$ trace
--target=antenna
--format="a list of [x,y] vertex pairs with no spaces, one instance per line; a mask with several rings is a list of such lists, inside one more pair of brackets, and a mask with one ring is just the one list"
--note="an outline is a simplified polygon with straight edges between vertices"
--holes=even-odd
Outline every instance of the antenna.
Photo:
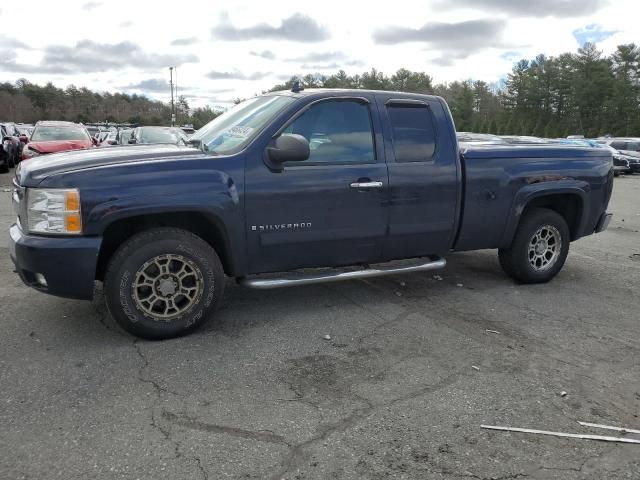
[[301,85],[299,80],[295,80],[293,84],[291,90],[291,92],[296,93],[298,93],[304,89]]

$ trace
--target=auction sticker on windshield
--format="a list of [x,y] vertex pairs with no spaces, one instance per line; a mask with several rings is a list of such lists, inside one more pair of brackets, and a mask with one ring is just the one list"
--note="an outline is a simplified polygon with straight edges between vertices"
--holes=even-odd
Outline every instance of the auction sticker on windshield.
[[238,126],[233,126],[226,131],[226,134],[232,136],[242,138],[247,138],[251,133],[254,129],[252,127]]

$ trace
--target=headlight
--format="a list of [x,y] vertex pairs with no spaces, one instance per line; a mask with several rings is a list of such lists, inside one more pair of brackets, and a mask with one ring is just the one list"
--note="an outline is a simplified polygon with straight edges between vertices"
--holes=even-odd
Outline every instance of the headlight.
[[32,189],[27,189],[27,225],[30,233],[60,234],[80,234],[82,230],[79,190],[75,189]]
[[27,144],[23,149],[22,154],[22,158],[23,160],[27,159],[40,155],[40,152],[30,148]]

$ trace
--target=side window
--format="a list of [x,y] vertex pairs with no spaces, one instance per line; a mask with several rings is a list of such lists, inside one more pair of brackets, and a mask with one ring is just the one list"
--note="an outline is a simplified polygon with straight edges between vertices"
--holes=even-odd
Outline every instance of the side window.
[[625,150],[625,142],[621,141],[614,141],[609,145],[614,148],[620,150]]
[[370,163],[375,162],[375,152],[369,105],[349,100],[327,100],[313,105],[287,127],[282,134],[298,134],[304,136],[310,143],[310,156],[308,160],[299,164],[318,163]]
[[435,150],[435,127],[431,110],[425,105],[407,105],[398,103],[388,105],[387,109],[392,129],[393,145],[396,162],[423,162],[432,160]]

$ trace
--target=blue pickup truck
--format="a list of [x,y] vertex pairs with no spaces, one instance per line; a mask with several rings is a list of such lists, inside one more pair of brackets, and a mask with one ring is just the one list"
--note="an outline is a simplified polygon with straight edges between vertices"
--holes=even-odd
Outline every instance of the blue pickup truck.
[[459,146],[450,112],[443,98],[407,93],[352,90],[292,90],[253,97],[210,122],[192,137],[190,146],[162,145],[135,145],[55,154],[22,162],[15,175],[13,197],[17,220],[10,230],[10,254],[23,281],[37,290],[62,297],[92,299],[95,281],[103,281],[106,304],[114,319],[131,334],[148,339],[170,338],[191,332],[211,317],[222,296],[226,276],[252,288],[272,288],[443,268],[448,252],[497,248],[503,271],[520,283],[548,282],[563,267],[571,241],[606,229],[611,217],[606,211],[613,185],[612,155],[608,150],[556,145],[524,146],[497,145]]

